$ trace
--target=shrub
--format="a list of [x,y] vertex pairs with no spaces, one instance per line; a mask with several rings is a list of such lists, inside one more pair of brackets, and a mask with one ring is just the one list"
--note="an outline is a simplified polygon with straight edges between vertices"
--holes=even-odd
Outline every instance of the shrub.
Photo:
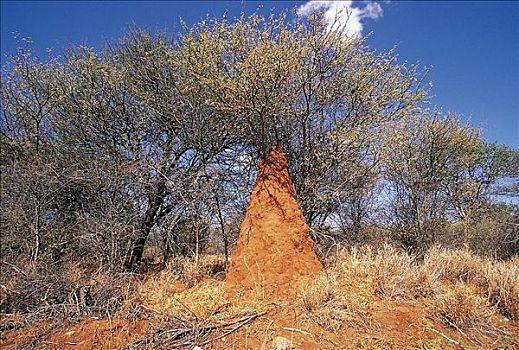
[[[102,317],[116,313],[121,307],[124,301],[133,291],[135,276],[127,274],[114,274],[107,271],[98,271],[85,276],[76,271],[78,275],[73,278],[74,273],[66,273],[42,264],[30,270],[25,270],[20,267],[6,263],[1,263],[1,269],[2,273],[0,281],[3,292],[0,296],[0,312],[6,314],[16,314],[21,315],[24,322],[19,324],[15,327],[29,326],[42,319],[49,319],[57,321],[63,318],[77,318],[87,315]],[[11,322],[10,318],[1,318],[0,329],[6,329],[11,328],[7,325]],[[3,281],[10,281],[4,284]]]

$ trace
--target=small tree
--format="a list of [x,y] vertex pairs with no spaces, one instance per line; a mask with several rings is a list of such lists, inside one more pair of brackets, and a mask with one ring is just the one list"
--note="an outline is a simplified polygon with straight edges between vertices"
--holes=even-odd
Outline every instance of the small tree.
[[6,240],[11,242],[11,235],[15,235],[18,239],[14,244],[3,248],[13,249],[13,254],[28,253],[32,262],[39,260],[45,248],[52,245],[51,236],[54,223],[52,212],[56,209],[57,199],[61,193],[55,190],[67,185],[67,179],[64,175],[74,170],[64,157],[60,156],[56,136],[53,132],[52,125],[56,106],[53,89],[51,85],[52,73],[55,63],[42,64],[33,57],[28,46],[22,45],[15,56],[3,67],[0,104],[1,108],[0,131],[0,148],[2,179],[1,193],[2,209],[2,232],[6,233]]
[[459,174],[478,159],[481,142],[478,132],[467,125],[463,125],[457,117],[452,115],[441,117],[438,112],[431,115],[425,113],[420,117],[404,121],[399,129],[386,139],[384,163],[385,163],[385,177],[389,184],[391,206],[390,219],[396,225],[402,241],[406,247],[412,250],[421,250],[434,242],[436,233],[446,218],[446,214],[450,204],[446,189]]
[[483,214],[482,211],[489,203],[489,192],[497,181],[507,178],[517,176],[519,167],[517,153],[505,146],[481,142],[468,162],[457,164],[458,169],[452,169],[452,176],[446,184],[445,188],[448,199],[454,210],[455,216],[463,222],[463,239],[465,247],[469,247],[470,226],[477,218]]

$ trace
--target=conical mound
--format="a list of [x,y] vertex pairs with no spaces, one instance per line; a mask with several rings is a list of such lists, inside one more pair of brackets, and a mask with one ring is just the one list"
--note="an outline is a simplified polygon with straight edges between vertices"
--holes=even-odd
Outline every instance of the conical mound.
[[294,294],[296,285],[316,275],[321,269],[321,265],[316,256],[306,223],[300,207],[295,197],[294,187],[289,177],[286,156],[282,150],[273,148],[259,165],[258,174],[245,217],[242,223],[236,249],[233,254],[231,263],[226,279],[230,290],[244,292],[255,292],[267,297],[281,296],[286,297]]

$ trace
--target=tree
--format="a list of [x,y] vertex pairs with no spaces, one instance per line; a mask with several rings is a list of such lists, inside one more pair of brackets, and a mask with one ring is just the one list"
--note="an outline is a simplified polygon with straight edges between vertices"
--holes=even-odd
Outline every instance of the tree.
[[63,122],[62,129],[68,136],[97,156],[106,157],[113,164],[126,164],[129,171],[126,190],[131,192],[139,209],[140,223],[126,263],[127,268],[133,268],[141,261],[146,241],[152,229],[171,212],[183,212],[183,190],[200,180],[201,170],[215,154],[225,148],[225,131],[216,127],[218,121],[210,109],[205,108],[183,90],[182,69],[177,64],[171,44],[160,34],[154,39],[146,32],[134,30],[116,46],[99,55],[88,49],[82,48],[70,53],[60,76],[61,95],[68,97],[60,110]]
[[1,97],[0,101],[2,115],[0,127],[0,146],[2,178],[2,231],[11,234],[25,238],[10,246],[16,254],[25,251],[27,246],[30,253],[30,260],[34,262],[39,259],[44,247],[51,243],[46,240],[52,229],[53,220],[49,218],[49,213],[54,209],[59,193],[54,189],[66,186],[67,180],[63,175],[69,170],[58,155],[55,136],[52,131],[53,114],[55,110],[54,91],[49,85],[54,62],[43,65],[32,56],[29,47],[25,45],[19,48],[17,56],[12,58],[4,68],[2,72]]
[[287,24],[285,16],[265,18],[255,14],[248,18],[244,16],[231,24],[226,18],[200,22],[180,37],[178,45],[179,58],[190,80],[192,90],[218,114],[239,138],[236,142],[250,146],[262,159],[271,147],[281,147],[288,155],[290,172],[304,213],[310,225],[321,225],[332,212],[338,208],[353,187],[364,186],[363,181],[378,165],[379,140],[386,127],[416,109],[416,104],[426,96],[421,84],[423,76],[416,66],[397,65],[393,51],[377,54],[368,50],[360,39],[347,38],[338,26],[330,32],[319,14],[306,21],[300,21],[295,24]]
[[449,201],[453,208],[456,217],[463,222],[464,231],[463,238],[465,247],[469,248],[469,234],[471,224],[475,221],[477,216],[481,216],[484,209],[490,203],[489,192],[497,181],[510,177],[517,176],[519,167],[517,153],[505,146],[481,142],[479,146],[473,150],[474,153],[467,162],[456,164],[457,168],[452,169],[452,176],[446,184],[445,188]]
[[419,116],[403,121],[400,127],[386,140],[384,161],[385,165],[385,178],[388,182],[391,206],[390,218],[398,229],[402,242],[407,248],[417,251],[422,250],[434,242],[436,234],[443,224],[450,202],[445,190],[452,184],[452,180],[478,159],[481,146],[481,141],[477,130],[462,124],[458,117],[451,115],[443,117],[437,111],[431,114],[426,111]]

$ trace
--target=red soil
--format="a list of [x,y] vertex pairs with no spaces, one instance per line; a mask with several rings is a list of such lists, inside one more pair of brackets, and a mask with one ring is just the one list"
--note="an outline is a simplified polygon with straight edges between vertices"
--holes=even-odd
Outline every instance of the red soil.
[[65,349],[69,348],[78,350],[99,349],[111,349],[122,348],[136,338],[145,334],[148,324],[142,321],[136,322],[131,324],[123,320],[119,319],[98,320],[90,319],[77,324],[62,328],[56,332],[48,339],[48,343],[55,345],[59,348]]
[[247,211],[241,227],[236,249],[226,278],[227,283],[231,292],[254,292],[267,297],[281,297],[294,296],[295,290],[294,286],[316,275],[321,269],[321,265],[316,256],[305,219],[295,197],[295,190],[288,173],[287,158],[283,151],[279,149],[272,149],[264,160],[260,162],[258,174]]
[[78,350],[101,349],[125,349],[134,340],[144,335],[149,327],[148,323],[144,321],[139,321],[131,323],[119,318],[98,320],[94,318],[86,318],[78,323],[73,323],[65,322],[67,325],[54,326],[50,329],[44,324],[30,328],[8,333],[2,340],[0,337],[0,349],[16,349],[20,348],[47,349],[71,349]]

